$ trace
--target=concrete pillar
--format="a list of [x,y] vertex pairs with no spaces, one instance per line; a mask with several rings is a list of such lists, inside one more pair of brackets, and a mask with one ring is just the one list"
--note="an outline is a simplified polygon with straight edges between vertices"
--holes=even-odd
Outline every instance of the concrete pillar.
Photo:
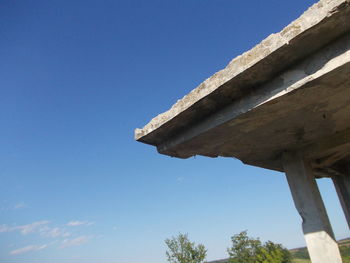
[[312,169],[309,163],[303,159],[301,155],[297,153],[285,153],[283,156],[283,163],[286,175],[296,208],[302,218],[302,227],[308,250],[312,263],[341,263],[342,261],[337,242],[335,240],[334,236],[324,204],[314,177]]
[[335,187],[342,207],[349,227],[350,229],[350,169],[348,169],[346,174],[342,175],[331,176]]

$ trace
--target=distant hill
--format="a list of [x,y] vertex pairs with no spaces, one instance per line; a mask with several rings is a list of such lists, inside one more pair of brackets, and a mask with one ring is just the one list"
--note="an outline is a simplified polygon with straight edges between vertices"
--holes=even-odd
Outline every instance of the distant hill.
[[[298,248],[290,249],[290,251],[293,257],[293,263],[311,263],[308,252],[306,247],[302,247]],[[338,242],[343,259],[343,263],[350,263],[350,238],[346,238],[346,239],[339,240]],[[207,262],[208,263],[227,263],[229,259],[220,259],[222,260],[218,260]]]
[[228,262],[228,259],[221,259],[223,260],[219,260],[207,262],[208,263],[224,263]]
[[[296,263],[311,263],[308,252],[306,247],[301,247],[303,248],[299,248],[291,249],[290,251],[293,257],[293,262]],[[339,240],[338,242],[340,249],[341,254],[343,259],[343,263],[350,263],[350,238],[346,238],[346,239]]]
[[222,259],[220,260],[212,261],[206,263],[227,263],[228,261],[228,259]]

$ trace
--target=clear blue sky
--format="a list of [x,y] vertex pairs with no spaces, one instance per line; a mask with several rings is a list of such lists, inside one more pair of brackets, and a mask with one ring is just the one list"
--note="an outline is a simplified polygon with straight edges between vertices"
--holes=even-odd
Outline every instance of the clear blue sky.
[[[294,207],[284,175],[266,170],[245,166],[235,159],[212,159],[200,157],[182,160],[159,155],[153,147],[135,142],[132,137],[134,128],[141,127],[157,114],[166,110],[176,101],[218,70],[222,69],[232,58],[249,49],[270,34],[279,31],[312,4],[314,0],[269,0],[235,1],[229,0],[69,1],[18,1],[2,0],[0,4],[0,93],[0,263],[106,263],[165,262],[165,239],[180,232],[188,233],[191,240],[202,243],[208,248],[208,260],[227,257],[226,249],[230,244],[230,236],[247,229],[250,235],[281,243],[290,248],[304,245],[300,219]],[[331,182],[324,179],[319,182],[337,238],[349,236],[348,229]]]

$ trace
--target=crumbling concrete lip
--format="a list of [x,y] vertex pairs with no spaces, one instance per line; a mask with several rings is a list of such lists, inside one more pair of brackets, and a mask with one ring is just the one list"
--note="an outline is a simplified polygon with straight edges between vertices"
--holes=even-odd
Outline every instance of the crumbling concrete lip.
[[258,89],[262,84],[267,82],[285,70],[292,65],[308,56],[350,30],[349,15],[350,11],[349,0],[322,0],[311,7],[299,18],[286,27],[280,33],[272,34],[252,49],[232,60],[227,67],[206,80],[187,95],[178,101],[167,111],[157,116],[141,129],[135,129],[135,139],[141,142],[157,146],[169,140],[175,134],[179,134],[188,127],[225,107],[253,89]]
[[[197,155],[212,157],[234,157],[247,164],[284,172],[281,157],[284,151],[300,149],[330,136],[334,137],[338,133],[350,129],[350,50],[350,0],[322,0],[310,8],[299,18],[286,27],[279,33],[271,35],[251,50],[232,60],[227,67],[205,81],[182,99],[178,101],[166,112],[159,115],[153,119],[142,129],[135,129],[135,139],[141,142],[156,146],[159,153],[180,158],[187,158]],[[350,147],[343,146],[341,150],[331,151],[334,156],[342,156]],[[316,169],[330,168],[327,161],[324,168],[314,162]],[[325,150],[325,156],[331,150]]]

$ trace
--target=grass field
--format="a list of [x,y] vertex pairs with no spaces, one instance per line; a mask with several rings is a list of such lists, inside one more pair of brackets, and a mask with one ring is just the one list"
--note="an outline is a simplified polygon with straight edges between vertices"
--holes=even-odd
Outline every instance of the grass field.
[[307,259],[293,259],[293,263],[310,263],[311,261]]
[[[293,263],[311,263],[306,247],[302,247],[304,248],[299,248],[290,250],[291,253],[293,258]],[[350,263],[350,238],[346,239],[345,239],[338,241],[338,242],[340,249],[341,254],[343,259],[343,263]],[[226,260],[214,261],[211,263],[227,263],[229,259],[224,259]]]
[[[291,251],[293,258],[293,263],[311,263],[308,253],[306,248],[301,248],[299,249],[295,249],[291,250]],[[338,242],[340,247],[340,251],[343,259],[343,263],[350,263],[350,239],[345,239]]]

